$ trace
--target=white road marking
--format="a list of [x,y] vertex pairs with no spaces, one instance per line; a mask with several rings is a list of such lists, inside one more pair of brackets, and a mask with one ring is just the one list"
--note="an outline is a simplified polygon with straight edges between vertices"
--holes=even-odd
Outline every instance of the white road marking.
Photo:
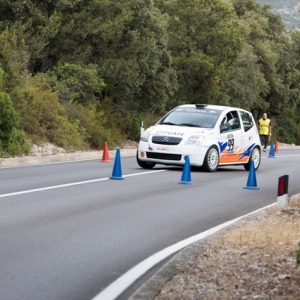
[[125,273],[107,287],[100,293],[91,300],[114,300],[132,284],[139,278],[154,266],[169,256],[178,251],[208,236],[213,234],[222,229],[236,222],[245,217],[258,212],[264,209],[274,206],[277,203],[274,203],[243,216],[239,217],[235,219],[224,223],[208,230],[186,239],[181,241],[162,250],[154,254],[148,258],[141,262],[131,269]]
[[[279,158],[286,158],[295,157],[299,157],[300,155],[287,155],[289,156],[285,155],[279,155],[275,154],[275,156],[271,158],[281,157]],[[270,158],[268,157],[261,157],[264,158]]]
[[[46,187],[28,190],[4,194],[0,194],[0,198],[1,198],[18,195],[31,193],[38,192],[42,191],[55,189],[62,188],[79,185],[92,183],[102,181],[108,180],[111,178],[109,177],[105,177],[107,178],[102,178],[91,180],[84,181],[71,183],[53,186]],[[140,173],[136,173],[125,175],[123,175],[123,177],[127,177],[143,175],[149,174],[166,171],[167,170],[163,169],[161,170],[157,170]]]

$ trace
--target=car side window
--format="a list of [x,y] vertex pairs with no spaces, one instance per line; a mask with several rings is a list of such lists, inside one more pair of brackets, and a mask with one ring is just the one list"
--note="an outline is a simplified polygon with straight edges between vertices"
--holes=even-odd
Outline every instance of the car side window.
[[249,113],[242,111],[239,112],[242,120],[245,132],[246,132],[251,129],[254,125],[253,119],[251,115]]
[[240,120],[237,111],[231,111],[226,114],[226,115],[223,119],[221,123],[221,125],[223,125],[227,126],[227,130],[225,131],[236,130],[241,128],[240,124]]

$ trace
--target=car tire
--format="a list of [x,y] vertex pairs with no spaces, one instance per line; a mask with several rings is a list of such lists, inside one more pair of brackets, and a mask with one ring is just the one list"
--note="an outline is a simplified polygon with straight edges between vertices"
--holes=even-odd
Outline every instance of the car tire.
[[219,163],[219,152],[217,147],[215,146],[211,146],[208,150],[205,156],[202,168],[205,171],[210,172],[214,172],[218,169]]
[[261,152],[259,148],[260,147],[255,147],[252,151],[250,156],[249,159],[248,163],[244,164],[244,167],[246,171],[249,171],[250,169],[251,162],[253,159],[254,163],[254,167],[256,171],[259,168],[261,160]]
[[138,158],[138,152],[137,150],[136,156],[136,160],[138,164],[141,168],[147,169],[151,169],[157,164],[155,163],[143,161]]

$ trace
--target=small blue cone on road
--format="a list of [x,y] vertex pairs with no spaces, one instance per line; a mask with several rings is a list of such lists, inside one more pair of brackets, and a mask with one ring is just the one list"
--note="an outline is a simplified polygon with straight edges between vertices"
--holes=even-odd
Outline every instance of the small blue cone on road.
[[184,184],[192,184],[191,180],[190,163],[189,158],[190,157],[186,156],[184,157],[185,161],[184,167],[181,179],[182,180],[177,183]]
[[259,188],[257,186],[256,176],[255,171],[254,162],[252,159],[250,166],[249,174],[248,176],[247,185],[244,187],[242,188],[247,189],[253,189],[258,190]]
[[268,157],[271,158],[275,158],[275,153],[274,144],[272,141],[270,144],[270,149]]
[[123,180],[124,178],[122,176],[121,157],[120,159],[120,149],[117,149],[116,154],[116,155],[113,168],[112,177],[111,175],[110,179]]

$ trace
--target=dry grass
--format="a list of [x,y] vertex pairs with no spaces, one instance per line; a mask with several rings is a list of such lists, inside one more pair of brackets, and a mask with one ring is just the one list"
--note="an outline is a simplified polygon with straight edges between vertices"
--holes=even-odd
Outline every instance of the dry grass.
[[268,247],[285,244],[286,245],[290,245],[296,247],[298,242],[300,241],[300,196],[298,195],[291,198],[287,208],[283,210],[280,210],[276,207],[272,207],[264,211],[255,219],[239,227],[224,235],[221,241],[216,241],[210,246],[215,249],[217,249],[224,244],[230,247],[236,248],[256,246],[257,245]]
[[247,220],[241,222],[239,226],[234,228],[212,240],[211,244],[204,251],[200,251],[196,257],[187,263],[183,270],[171,278],[162,288],[154,300],[196,300],[200,299],[213,300],[234,299],[238,300],[243,299],[290,300],[299,299],[300,291],[300,267],[297,255],[300,256],[300,206],[300,196],[290,198],[288,207],[283,210],[274,207],[270,208]]

